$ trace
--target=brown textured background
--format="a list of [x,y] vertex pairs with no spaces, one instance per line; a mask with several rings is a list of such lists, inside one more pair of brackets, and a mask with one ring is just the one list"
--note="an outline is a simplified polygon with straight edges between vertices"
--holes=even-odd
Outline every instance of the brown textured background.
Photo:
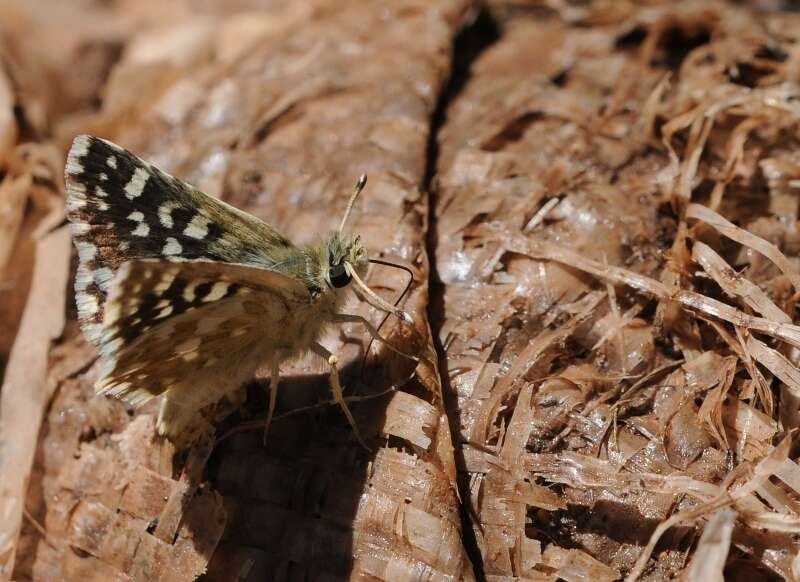
[[[37,1],[0,3],[0,360],[5,372],[0,402],[0,579],[71,580],[493,580],[737,579],[798,578],[799,486],[794,440],[800,400],[800,328],[793,325],[800,273],[798,266],[798,17],[780,2],[571,2],[566,0],[308,1],[49,3]],[[345,356],[344,384],[354,412],[373,451],[361,450],[338,409],[321,403],[330,398],[323,366],[309,358],[284,369],[277,417],[265,447],[259,430],[235,430],[264,417],[264,382],[257,380],[221,406],[215,447],[178,450],[153,438],[153,405],[134,411],[92,395],[98,364],[76,326],[63,218],[63,156],[73,135],[85,132],[107,137],[208,192],[259,216],[302,244],[335,227],[357,175],[370,174],[353,223],[372,253],[404,262],[416,275],[406,307],[416,319],[414,331],[388,320],[383,334],[424,360],[409,381],[410,362],[375,346],[361,371],[368,336],[355,325],[325,339]],[[381,267],[367,281],[384,297],[397,297],[406,276]]]

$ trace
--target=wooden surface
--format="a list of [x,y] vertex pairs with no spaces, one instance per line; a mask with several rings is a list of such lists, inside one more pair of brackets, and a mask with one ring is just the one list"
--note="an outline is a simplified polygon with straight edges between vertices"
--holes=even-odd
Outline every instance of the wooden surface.
[[[0,141],[0,263],[0,356],[6,366],[0,410],[0,565],[20,580],[471,580],[700,579],[797,577],[798,481],[793,431],[800,423],[800,328],[794,324],[798,289],[798,71],[800,19],[774,2],[568,2],[531,0],[362,2],[357,0],[78,3],[69,7],[38,1],[1,4]],[[79,333],[69,290],[65,309],[61,284],[70,266],[60,232],[63,151],[77,132],[110,138],[182,179],[273,224],[296,243],[308,243],[336,227],[357,175],[370,175],[352,221],[371,254],[400,262],[415,275],[404,306],[415,318],[413,330],[388,319],[380,331],[394,345],[421,358],[420,365],[373,344],[361,326],[346,326],[323,339],[344,361],[342,380],[369,452],[360,447],[329,392],[324,364],[310,356],[283,368],[277,415],[265,445],[259,425],[267,403],[262,376],[208,412],[216,433],[185,450],[154,438],[155,402],[135,411],[92,394],[101,362]],[[378,267],[367,282],[388,301],[398,297],[408,278],[403,271]],[[381,314],[355,301],[349,308],[378,325]]]

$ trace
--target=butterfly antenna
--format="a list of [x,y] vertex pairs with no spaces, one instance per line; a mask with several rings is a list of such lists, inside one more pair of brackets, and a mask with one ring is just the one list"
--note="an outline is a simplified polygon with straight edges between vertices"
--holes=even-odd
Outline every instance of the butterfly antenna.
[[383,311],[394,315],[402,321],[408,324],[413,324],[413,319],[408,313],[390,304],[374,292],[363,282],[349,262],[345,262],[344,265],[353,282],[363,295],[365,300],[374,307]]
[[355,202],[357,198],[367,183],[367,174],[361,174],[358,179],[353,192],[350,198],[338,230],[339,234],[342,233],[349,217]]

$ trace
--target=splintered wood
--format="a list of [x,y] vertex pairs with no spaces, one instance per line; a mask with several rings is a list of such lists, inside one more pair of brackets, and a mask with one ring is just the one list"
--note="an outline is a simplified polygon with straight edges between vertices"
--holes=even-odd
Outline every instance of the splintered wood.
[[440,140],[436,265],[445,287],[440,340],[446,351],[446,373],[457,400],[451,412],[458,419],[465,473],[459,479],[486,579],[722,579],[723,575],[796,578],[800,508],[787,435],[798,426],[800,327],[793,323],[798,290],[797,223],[798,134],[796,16],[755,14],[720,3],[667,2],[644,11],[621,1],[612,12],[605,3],[547,3],[551,10],[526,19],[519,2],[492,1],[500,36],[472,64],[470,78],[448,108]]
[[[10,360],[0,397],[0,579],[31,580],[220,580],[548,581],[800,579],[800,480],[795,429],[800,428],[800,327],[795,320],[800,292],[800,154],[800,15],[775,8],[781,2],[646,1],[487,0],[481,13],[470,0],[205,2],[149,0],[73,5],[31,0],[0,5],[0,356]],[[211,438],[175,446],[154,437],[155,402],[136,411],[93,394],[102,363],[79,333],[72,302],[64,314],[59,286],[68,271],[63,246],[61,151],[78,132],[110,138],[182,179],[271,223],[296,243],[308,243],[336,227],[356,177],[370,175],[350,225],[373,255],[404,265],[414,277],[403,305],[415,318],[413,330],[387,318],[380,333],[417,363],[374,342],[358,324],[332,330],[321,341],[342,360],[345,395],[371,451],[362,450],[330,393],[325,368],[312,357],[282,368],[277,411],[265,445],[262,427],[268,403],[263,377],[201,413]],[[367,283],[390,302],[401,295],[409,273],[373,264]],[[378,325],[382,314],[355,300],[347,309]]]
[[33,278],[33,290],[26,306],[19,332],[4,375],[0,397],[0,444],[2,451],[0,458],[0,558],[0,579],[9,576],[15,564],[16,542],[22,523],[28,487],[28,479],[33,463],[43,414],[50,397],[46,382],[49,349],[52,341],[62,334],[65,321],[63,307],[65,303],[69,264],[69,232],[63,227],[42,240],[37,246],[37,262]]

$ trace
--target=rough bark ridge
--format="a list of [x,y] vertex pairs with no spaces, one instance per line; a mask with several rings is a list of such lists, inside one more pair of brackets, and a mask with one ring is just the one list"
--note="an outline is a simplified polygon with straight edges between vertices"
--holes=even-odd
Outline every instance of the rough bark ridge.
[[461,439],[462,498],[468,499],[479,558],[474,560],[487,579],[664,579],[682,575],[694,580],[721,579],[721,574],[796,577],[797,468],[784,438],[797,422],[797,326],[793,326],[799,266],[796,257],[797,198],[789,186],[796,167],[797,121],[793,16],[756,13],[713,2],[666,3],[643,10],[626,3],[580,5],[501,1],[492,3],[500,37],[472,63],[470,77],[449,107],[439,139],[438,192],[435,210],[436,266],[444,291],[434,321],[445,353],[442,365]]
[[[374,346],[362,375],[359,362],[368,343],[357,326],[332,334],[325,343],[345,359],[344,382],[351,394],[375,397],[351,406],[373,452],[361,451],[337,407],[316,405],[331,397],[319,363],[303,361],[283,371],[279,411],[265,448],[259,427],[235,432],[217,444],[203,474],[210,485],[196,488],[208,451],[196,445],[185,459],[152,438],[152,406],[129,418],[122,406],[90,397],[97,366],[73,328],[57,351],[64,364],[54,369],[57,394],[48,415],[37,487],[42,503],[35,509],[49,536],[34,543],[17,571],[41,579],[111,579],[127,573],[137,579],[193,579],[208,566],[208,579],[342,579],[397,579],[411,575],[427,579],[472,579],[471,566],[462,549],[452,445],[426,319],[427,260],[424,247],[428,200],[422,193],[430,118],[449,70],[450,45],[468,10],[464,1],[429,4],[425,2],[371,5],[324,2],[265,15],[258,35],[230,18],[219,31],[191,21],[180,30],[133,39],[110,79],[102,112],[80,129],[111,138],[176,175],[273,223],[299,243],[316,239],[336,226],[355,178],[364,171],[370,178],[352,225],[372,252],[398,258],[412,269],[416,278],[405,304],[417,321],[413,331],[389,321],[382,330],[397,347],[420,354],[425,361],[409,381],[410,362]],[[246,406],[231,418],[235,403],[224,403],[209,414],[230,418],[217,435],[265,414],[264,385],[254,385]],[[395,297],[405,284],[405,274],[376,269],[368,283],[386,296]],[[212,57],[197,56],[198,45],[218,41]],[[312,410],[282,419],[280,412],[306,407]],[[379,314],[361,310],[376,321]]]

